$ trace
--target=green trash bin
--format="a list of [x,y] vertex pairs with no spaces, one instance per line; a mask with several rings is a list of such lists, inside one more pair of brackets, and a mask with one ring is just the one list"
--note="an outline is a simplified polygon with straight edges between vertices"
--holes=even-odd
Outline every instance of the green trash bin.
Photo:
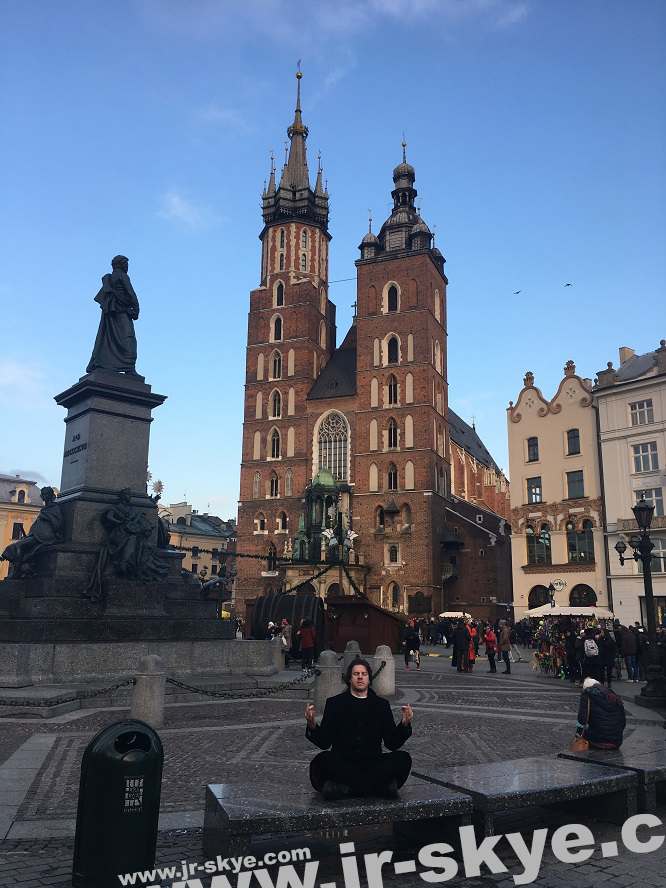
[[78,803],[72,881],[74,888],[119,888],[118,874],[154,869],[163,763],[163,747],[158,734],[147,724],[137,719],[128,719],[105,728],[90,742],[83,755]]

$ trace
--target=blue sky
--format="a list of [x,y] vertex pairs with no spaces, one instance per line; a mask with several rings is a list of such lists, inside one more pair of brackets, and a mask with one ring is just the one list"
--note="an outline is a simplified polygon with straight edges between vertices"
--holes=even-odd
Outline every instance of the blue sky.
[[22,472],[59,485],[64,434],[63,411],[51,399],[86,372],[100,313],[93,300],[113,255],[125,253],[141,306],[138,371],[169,400],[153,414],[150,468],[165,484],[164,502],[188,499],[197,509],[231,517],[238,498],[248,294],[259,282],[260,195],[273,148],[280,169],[287,127],[293,119],[296,62],[301,58],[303,118],[309,128],[308,161],[313,175],[320,149],[331,202],[331,297],[338,307],[338,343],[343,339],[352,317],[354,263],[371,208],[376,232],[389,212],[392,168],[399,162],[404,130],[425,218],[448,262],[449,403],[468,422],[475,413],[478,431],[499,464],[507,466],[506,407],[517,396],[528,368],[546,396],[554,396],[566,360],[573,358],[581,375],[593,377],[625,344],[640,352],[654,349],[666,335],[664,304],[666,4],[659,0],[320,0],[188,0],[58,0],[0,0],[0,100],[4,134],[0,147],[0,296],[4,333],[0,350],[0,471]]

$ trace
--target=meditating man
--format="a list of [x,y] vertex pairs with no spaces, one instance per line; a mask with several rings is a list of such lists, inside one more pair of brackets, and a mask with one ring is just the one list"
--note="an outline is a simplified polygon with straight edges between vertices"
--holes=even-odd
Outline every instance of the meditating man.
[[[411,722],[413,715],[410,705],[402,706],[402,719],[396,726],[389,702],[371,691],[372,671],[366,660],[358,659],[350,664],[344,678],[349,690],[327,700],[321,724],[317,724],[313,704],[306,705],[306,737],[323,751],[314,757],[310,765],[310,777],[313,787],[328,800],[342,799],[349,795],[377,795],[387,798],[396,798],[398,789],[406,782],[411,766],[411,757],[407,752],[398,750],[412,734]],[[382,742],[391,752],[382,754]]]

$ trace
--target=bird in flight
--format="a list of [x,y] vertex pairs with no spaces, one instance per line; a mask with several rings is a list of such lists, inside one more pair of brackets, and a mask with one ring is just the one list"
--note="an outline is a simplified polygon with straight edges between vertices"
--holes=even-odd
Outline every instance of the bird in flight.
[[515,290],[514,295],[517,295],[521,293],[523,291],[521,290],[517,291],[516,292]]
[[571,283],[567,283],[563,286],[568,287],[572,286],[572,284]]

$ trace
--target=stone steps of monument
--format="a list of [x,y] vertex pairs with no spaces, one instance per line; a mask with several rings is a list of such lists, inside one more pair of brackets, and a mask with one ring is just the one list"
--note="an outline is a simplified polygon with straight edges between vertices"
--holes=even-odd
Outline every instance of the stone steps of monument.
[[[116,708],[131,708],[133,685],[127,685],[96,696],[83,696],[109,686],[107,682],[98,681],[86,684],[73,684],[65,686],[35,686],[24,688],[0,688],[0,717],[35,717],[50,719],[73,711]],[[193,676],[178,676],[177,680],[192,687],[214,692],[234,693],[243,696],[246,691],[249,698],[255,691],[280,687],[297,677],[296,670],[284,670],[277,675],[266,677],[258,677],[239,675]],[[198,704],[230,699],[226,697],[218,698],[180,688],[167,682],[165,701],[166,705]],[[292,698],[307,700],[313,694],[314,678],[288,689],[285,694]],[[69,699],[75,694],[80,695],[76,700]],[[40,707],[39,701],[49,701]]]
[[108,611],[106,616],[68,618],[28,617],[13,618],[0,615],[0,643],[48,643],[87,642],[91,643],[160,640],[165,641],[186,639],[191,642],[209,640],[229,640],[235,638],[235,624],[228,620],[184,617],[155,616],[138,613],[132,615],[119,613],[109,616]]

